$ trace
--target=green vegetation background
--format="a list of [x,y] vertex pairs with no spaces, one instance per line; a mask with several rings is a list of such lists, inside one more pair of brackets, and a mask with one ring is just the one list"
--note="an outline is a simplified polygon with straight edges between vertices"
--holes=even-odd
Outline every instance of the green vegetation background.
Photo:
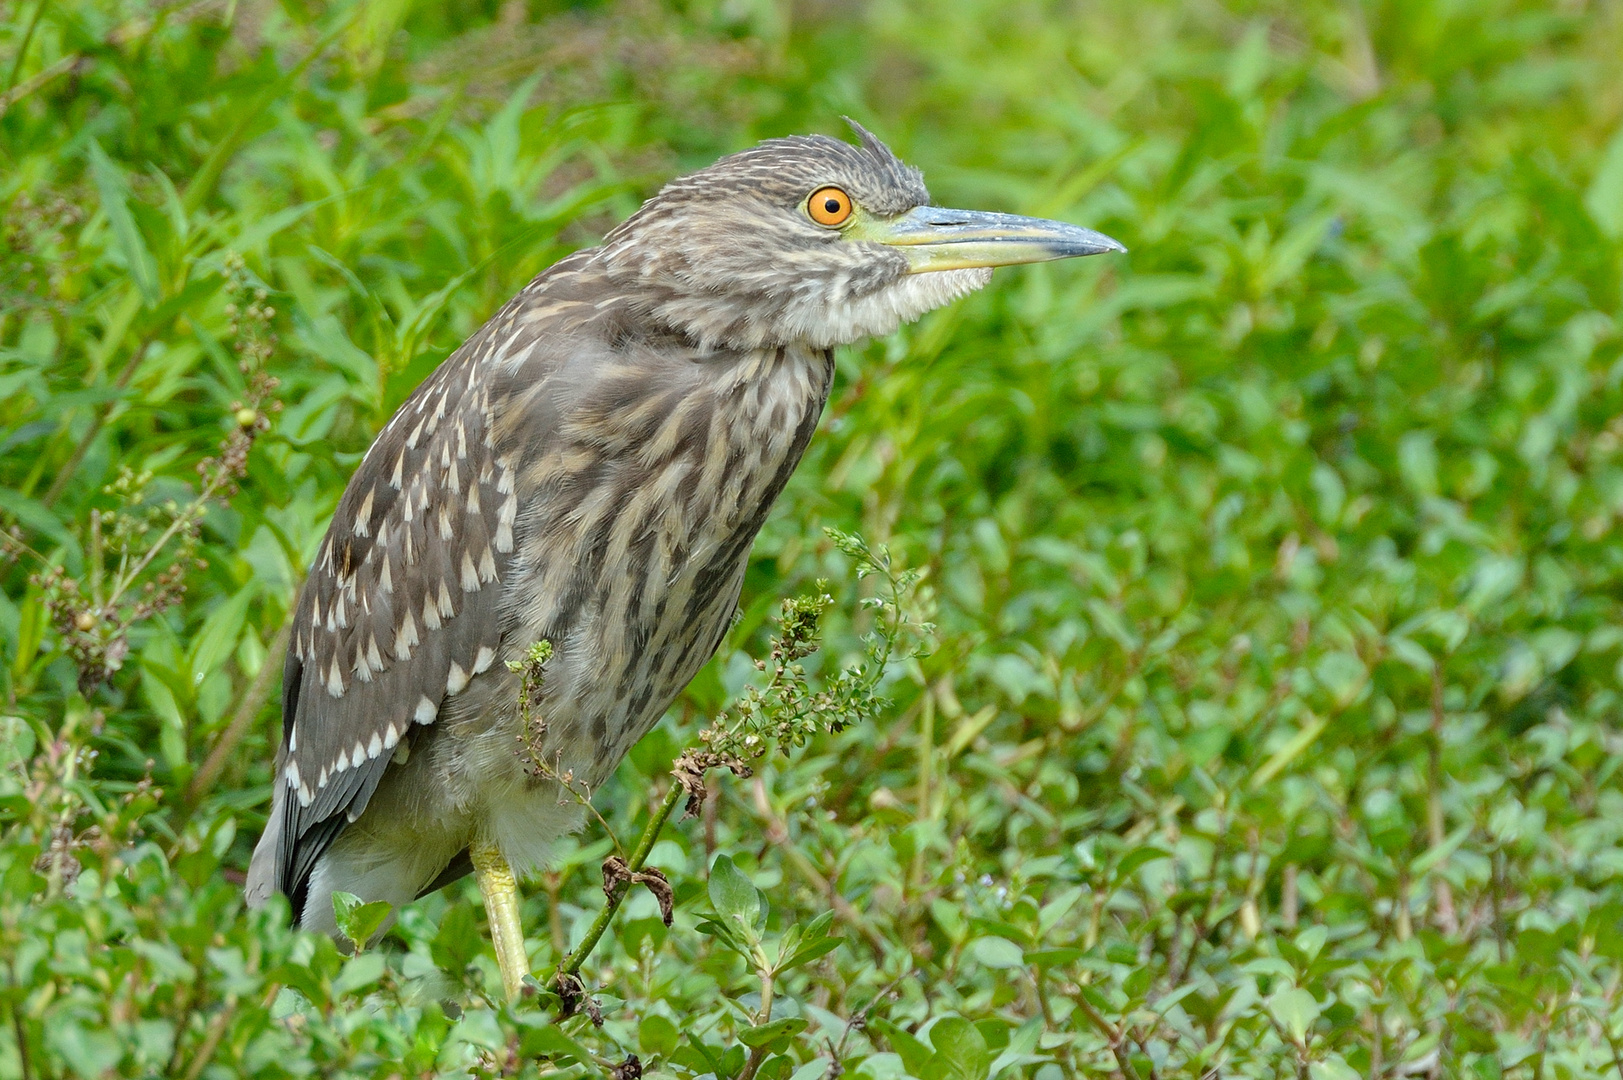
[[[1623,1075],[1620,691],[1623,687],[1623,336],[1623,8],[1614,0],[1318,0],[1292,3],[990,0],[638,0],[610,3],[11,0],[0,24],[0,518],[13,532],[0,607],[0,1076],[601,1075],[636,1054],[649,1075],[853,1076],[858,1078]],[[841,130],[840,113],[858,117],[924,170],[938,202],[1073,219],[1124,240],[1130,256],[1001,272],[989,289],[886,340],[846,352],[821,434],[754,551],[743,620],[718,659],[595,800],[617,834],[632,837],[666,788],[671,757],[752,677],[779,601],[828,578],[836,603],[814,680],[857,654],[865,587],[822,529],[854,529],[918,570],[939,631],[933,655],[892,668],[883,718],[767,760],[755,780],[721,779],[703,817],[670,826],[652,856],[677,888],[673,929],[640,890],[585,970],[604,1024],[491,1007],[495,968],[469,884],[413,905],[381,947],[354,958],[241,907],[238,882],[268,801],[279,627],[350,469],[403,395],[523,282],[627,213],[665,178],[769,134]],[[765,950],[827,911],[843,944],[780,979],[768,1031],[746,960],[698,926],[710,907],[753,903],[730,872],[706,887],[718,852],[765,894]],[[600,908],[601,827],[571,842],[525,906],[537,971],[554,963]],[[162,612],[90,604],[213,479],[230,492],[219,444],[256,435],[236,492],[166,543],[133,587]]]

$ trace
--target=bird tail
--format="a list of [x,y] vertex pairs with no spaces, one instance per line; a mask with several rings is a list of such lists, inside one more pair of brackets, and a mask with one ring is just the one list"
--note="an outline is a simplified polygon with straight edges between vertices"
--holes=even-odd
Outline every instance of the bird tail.
[[248,908],[262,907],[277,890],[276,873],[284,820],[283,805],[288,789],[278,768],[273,786],[273,801],[264,831],[255,848],[250,861],[245,888],[245,897]]

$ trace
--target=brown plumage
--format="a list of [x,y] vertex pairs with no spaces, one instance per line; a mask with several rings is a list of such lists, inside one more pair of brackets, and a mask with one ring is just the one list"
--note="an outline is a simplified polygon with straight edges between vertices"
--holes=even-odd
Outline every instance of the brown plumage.
[[[834,345],[881,333],[986,282],[990,265],[1120,248],[1094,233],[1045,222],[1041,240],[1009,233],[1021,219],[968,215],[930,209],[921,177],[859,128],[859,147],[820,136],[770,141],[672,183],[596,247],[567,257],[531,282],[421,385],[379,434],[348,486],[299,599],[284,676],[284,732],[270,818],[250,868],[249,901],[285,892],[300,923],[334,932],[330,895],[338,889],[399,904],[466,871],[469,844],[492,844],[521,874],[537,867],[577,814],[551,783],[532,776],[518,754],[517,677],[505,665],[537,640],[553,644],[539,709],[547,725],[541,756],[595,788],[718,647],[735,607],[750,545],[811,439],[831,386]],[[836,229],[810,219],[805,201],[825,185],[838,185],[860,212]],[[998,257],[969,254],[999,242]]]

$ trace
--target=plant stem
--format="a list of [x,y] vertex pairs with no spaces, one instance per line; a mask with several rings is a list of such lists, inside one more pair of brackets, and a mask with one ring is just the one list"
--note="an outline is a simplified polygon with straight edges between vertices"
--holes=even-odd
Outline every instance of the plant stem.
[[195,807],[215,784],[234,750],[257,718],[269,695],[274,681],[282,666],[289,637],[292,609],[288,619],[284,621],[266,654],[259,670],[245,692],[229,725],[219,736],[189,786],[186,798],[189,806]]
[[752,1049],[743,1069],[736,1080],[753,1080],[756,1075],[768,1052],[764,1044]]
[[7,97],[16,84],[33,38],[48,0],[39,0],[27,25],[7,79],[5,89]]
[[[926,689],[921,702],[917,750],[918,768],[917,820],[934,820],[933,807],[934,796],[935,730],[936,701],[933,689]],[[907,880],[907,886],[923,891],[925,877],[925,860],[922,847],[914,855]]]
[[20,1073],[22,1080],[33,1080],[27,1036],[22,1017],[14,1002],[8,1002],[7,1008],[10,1016],[18,1050],[18,1057]]
[[134,583],[161,551],[182,529],[191,527],[196,521],[200,521],[207,503],[219,489],[226,478],[226,473],[222,470],[209,479],[197,497],[178,515],[131,569],[118,575],[115,586],[103,605],[110,610]]
[[883,935],[847,900],[836,890],[832,882],[822,874],[806,855],[790,842],[787,823],[777,816],[765,797],[764,786],[757,789],[755,805],[759,818],[765,823],[767,840],[779,848],[790,867],[796,871],[816,893],[827,898],[841,920],[861,932],[874,948],[876,959],[882,961],[886,951],[886,941]]
[[[619,907],[631,890],[625,887],[609,899],[592,924],[583,940],[554,973],[553,983],[562,977],[575,975],[607,929]],[[662,802],[640,836],[636,846],[627,862],[628,869],[634,873],[642,868],[659,834],[685,792],[682,783],[673,781]]]
[[[772,969],[758,947],[753,958],[759,972],[761,987],[761,1000],[755,1022],[758,1027],[770,1023],[773,1000],[774,980]],[[737,1080],[753,1080],[769,1052],[766,1043],[751,1049],[745,1065],[739,1074]]]
[[225,1035],[236,1010],[235,994],[227,998],[226,1007],[218,1013],[207,1029],[204,1037],[185,1074],[185,1080],[197,1080],[212,1059]]
[[[757,1023],[763,1025],[771,1022],[771,1010],[773,1002],[774,983],[771,968],[764,965],[760,967],[761,999]],[[762,959],[757,949],[757,962],[762,963]]]
[[[107,403],[105,407],[93,417],[90,424],[74,448],[68,460],[61,468],[42,501],[47,507],[52,506],[65,491],[90,447],[120,402],[116,399]],[[141,341],[113,383],[112,389],[120,394],[128,385],[154,340],[153,336],[149,335]]]
[[1078,1006],[1093,1025],[1105,1036],[1110,1050],[1116,1058],[1122,1075],[1130,1080],[1139,1080],[1137,1072],[1125,1047],[1125,1037],[1122,1031],[1108,1020],[1082,995],[1078,994],[1075,1000]]

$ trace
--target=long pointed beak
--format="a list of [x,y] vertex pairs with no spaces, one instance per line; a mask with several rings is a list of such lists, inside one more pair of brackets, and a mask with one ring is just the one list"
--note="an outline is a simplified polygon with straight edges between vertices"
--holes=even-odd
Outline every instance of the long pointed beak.
[[909,260],[911,273],[1032,263],[1128,250],[1120,242],[1093,230],[1056,221],[1007,214],[921,206],[895,218],[864,223],[858,238],[893,246]]

